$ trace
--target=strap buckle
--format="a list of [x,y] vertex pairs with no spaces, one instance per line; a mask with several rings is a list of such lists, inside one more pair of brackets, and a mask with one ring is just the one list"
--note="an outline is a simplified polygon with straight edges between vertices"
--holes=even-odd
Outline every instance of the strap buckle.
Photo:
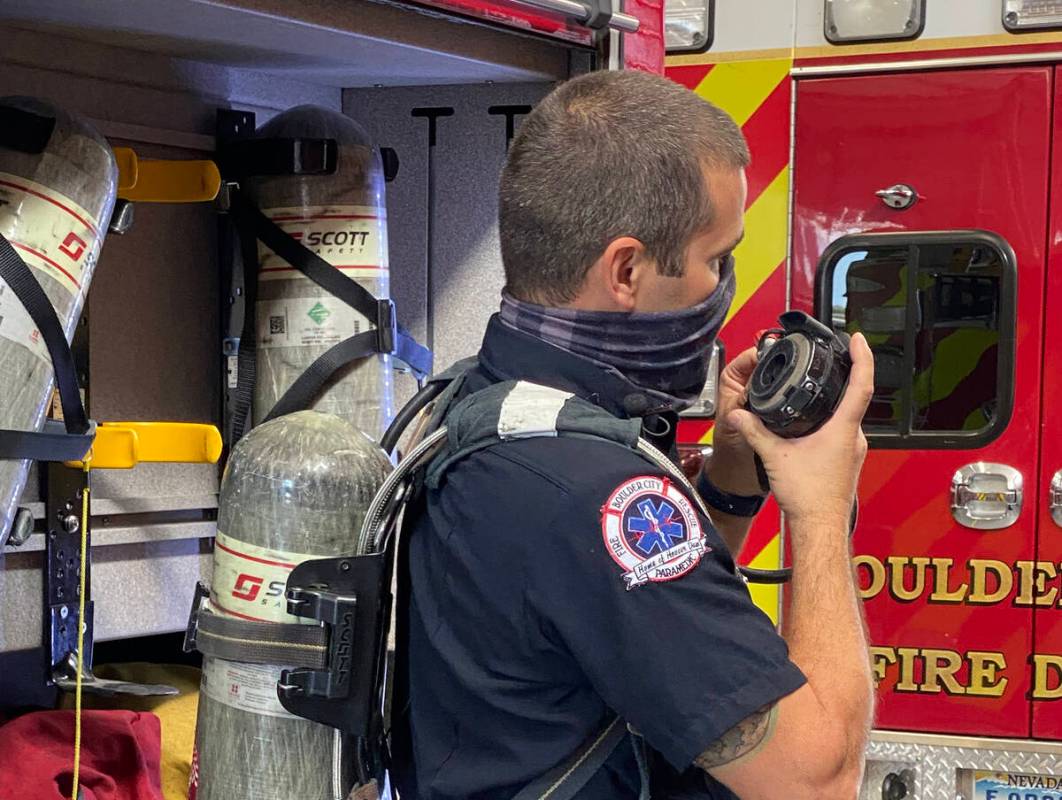
[[319,138],[276,137],[263,139],[239,139],[221,150],[219,161],[223,175],[259,176],[302,175],[330,175],[335,173],[338,165],[338,146],[335,139]]
[[330,628],[329,639],[328,666],[327,670],[294,670],[287,672],[278,686],[281,697],[286,693],[293,697],[309,696],[333,699],[345,697],[349,691],[351,680],[351,651],[355,636],[354,623],[358,597],[314,588],[293,587],[287,590],[288,613],[321,621]]
[[[297,565],[288,577],[286,594],[288,614],[322,623],[318,626],[290,623],[263,623],[213,615],[205,605],[210,592],[202,583],[197,585],[184,638],[184,651],[241,662],[285,666],[276,689],[280,704],[290,713],[361,737],[372,738],[383,730],[382,699],[387,627],[391,610],[389,557],[385,552],[366,555],[310,560]],[[287,659],[293,654],[286,648],[310,645],[325,654]]]
[[182,650],[186,653],[197,651],[197,638],[199,617],[204,605],[210,594],[209,588],[201,582],[197,582],[193,596],[189,617],[186,626]]
[[395,354],[397,341],[397,322],[395,306],[391,299],[382,299],[377,301],[376,329],[378,353],[387,354]]
[[382,729],[382,709],[378,689],[384,665],[386,646],[383,636],[390,616],[389,565],[384,553],[313,560],[300,563],[288,577],[287,613],[323,623],[329,630],[327,667],[323,669],[285,669],[276,688],[282,706],[291,713],[360,736],[369,736]]

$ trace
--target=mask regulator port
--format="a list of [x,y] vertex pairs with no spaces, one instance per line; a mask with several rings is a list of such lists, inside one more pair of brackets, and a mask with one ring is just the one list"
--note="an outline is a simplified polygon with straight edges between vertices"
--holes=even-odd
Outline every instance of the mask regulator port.
[[833,414],[843,396],[850,375],[849,336],[836,332],[801,311],[789,311],[779,317],[780,328],[767,331],[758,343],[759,361],[748,383],[748,407],[770,431],[784,438],[794,438],[808,435],[819,429]]

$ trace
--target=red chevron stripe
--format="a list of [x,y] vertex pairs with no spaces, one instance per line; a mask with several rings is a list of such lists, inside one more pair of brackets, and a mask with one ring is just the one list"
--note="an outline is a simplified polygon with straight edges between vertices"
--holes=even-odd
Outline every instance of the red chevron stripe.
[[666,68],[665,76],[691,90],[695,89],[715,65],[694,65],[692,66],[678,66]]
[[766,187],[774,180],[789,161],[790,145],[788,132],[792,93],[792,77],[785,77],[742,128],[751,150],[752,160],[746,172],[748,183],[748,196],[746,208],[751,207]]
[[677,441],[681,443],[694,444],[698,443],[711,428],[713,424],[711,420],[695,418],[684,418],[679,420],[677,437]]
[[[752,154],[752,162],[746,173],[748,181],[748,209],[789,161],[789,118],[792,94],[792,77],[785,77],[745,124],[742,129],[749,143]],[[715,65],[670,66],[666,71],[666,77],[694,91]]]

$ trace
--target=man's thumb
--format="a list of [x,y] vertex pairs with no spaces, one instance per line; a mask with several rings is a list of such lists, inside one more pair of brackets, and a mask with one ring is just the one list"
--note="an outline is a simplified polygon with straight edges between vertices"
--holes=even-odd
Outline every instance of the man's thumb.
[[772,437],[770,433],[759,419],[753,414],[747,410],[739,409],[731,412],[727,417],[727,421],[733,429],[739,432],[753,450],[762,457]]

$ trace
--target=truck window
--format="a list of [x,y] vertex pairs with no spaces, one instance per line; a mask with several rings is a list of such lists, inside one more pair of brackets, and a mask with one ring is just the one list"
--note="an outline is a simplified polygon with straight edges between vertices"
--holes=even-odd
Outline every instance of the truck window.
[[1014,359],[1015,269],[1013,252],[1003,239],[985,231],[917,234],[876,234],[849,236],[837,240],[824,254],[819,270],[819,318],[840,332],[864,334],[875,356],[875,392],[864,424],[871,443],[878,447],[965,448],[984,446],[1005,428],[1012,408]]
[[714,39],[715,0],[665,0],[664,9],[665,46],[667,54],[689,53],[694,54],[703,53],[710,49]]

